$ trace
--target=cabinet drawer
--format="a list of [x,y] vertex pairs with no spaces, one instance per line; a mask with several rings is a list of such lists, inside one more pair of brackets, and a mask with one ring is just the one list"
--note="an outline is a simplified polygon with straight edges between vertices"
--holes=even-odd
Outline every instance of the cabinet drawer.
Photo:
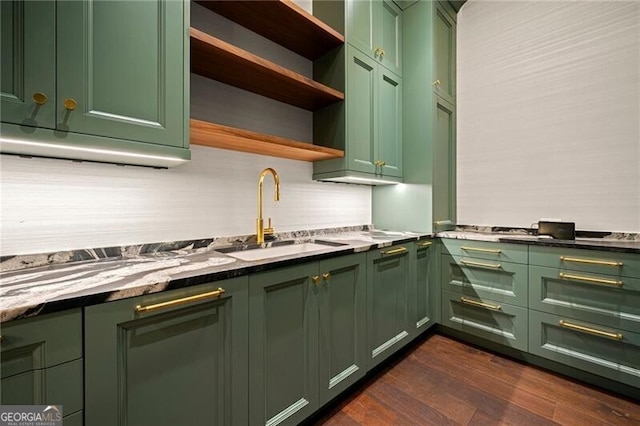
[[495,301],[504,302],[523,307],[527,307],[527,265],[523,264],[492,261],[479,261],[472,258],[443,255],[441,259],[441,282],[444,289],[461,293],[467,296],[489,298]]
[[621,277],[612,280],[612,276],[581,273],[564,274],[555,268],[536,266],[529,266],[529,307],[536,310],[560,315],[565,315],[586,321],[590,321],[625,330],[640,330],[640,279]]
[[80,308],[66,311],[13,321],[2,325],[2,338],[0,342],[1,376],[3,378],[33,370],[45,368],[56,365],[82,357],[82,316]]
[[521,263],[526,264],[528,261],[528,247],[525,245],[491,242],[456,239],[443,239],[444,248],[442,253],[457,256],[461,256],[495,261]]
[[0,382],[0,404],[5,405],[63,405],[63,414],[82,410],[83,404],[83,366],[82,359],[69,362],[45,369],[34,370],[3,378]]
[[589,322],[531,310],[530,317],[531,324],[529,348],[531,353],[633,386],[640,387],[640,334],[616,329]]
[[527,351],[527,333],[528,322],[527,309],[521,307],[498,303],[490,300],[466,297],[443,289],[442,294],[442,324],[455,329],[523,351]]
[[581,272],[640,278],[640,254],[588,250],[572,249],[553,247],[530,247],[530,264],[574,271]]

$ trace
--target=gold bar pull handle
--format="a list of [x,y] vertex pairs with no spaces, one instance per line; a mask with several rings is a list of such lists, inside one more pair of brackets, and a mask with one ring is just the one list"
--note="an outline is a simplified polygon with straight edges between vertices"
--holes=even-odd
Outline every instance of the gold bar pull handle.
[[619,280],[611,280],[585,276],[570,274],[563,273],[559,273],[559,277],[566,280],[574,280],[597,284],[601,284],[610,286],[621,287],[623,286],[623,281]]
[[463,265],[482,268],[493,269],[501,269],[501,264],[494,264],[479,262],[469,261],[464,259],[460,261]]
[[499,305],[495,305],[478,301],[464,297],[460,297],[460,301],[465,304],[473,306],[487,309],[495,311],[499,311],[501,310],[501,306]]
[[564,256],[560,256],[560,260],[566,262],[570,262],[588,264],[605,266],[618,267],[622,267],[624,262],[611,261],[599,260],[579,258]]
[[200,294],[172,300],[155,304],[144,306],[138,304],[135,308],[135,312],[140,313],[149,312],[155,310],[172,307],[211,298],[217,298],[223,295],[226,291],[222,288],[218,288],[217,290]]
[[620,333],[616,333],[604,331],[597,329],[567,322],[563,320],[559,321],[560,326],[574,330],[602,337],[610,338],[616,340],[622,340],[624,336]]
[[500,249],[494,249],[478,248],[474,247],[462,246],[461,249],[465,251],[478,252],[485,253],[498,254],[502,253]]
[[421,242],[417,243],[417,245],[418,247],[423,248],[429,247],[434,243],[430,241],[426,241],[428,242]]
[[381,251],[381,254],[384,255],[391,255],[400,254],[408,252],[408,249],[404,247],[400,247],[400,248],[384,251]]

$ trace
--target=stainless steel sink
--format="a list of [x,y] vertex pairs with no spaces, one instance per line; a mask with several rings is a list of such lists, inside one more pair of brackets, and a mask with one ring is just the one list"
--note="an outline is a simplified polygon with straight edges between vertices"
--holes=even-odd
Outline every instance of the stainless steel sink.
[[348,245],[343,243],[324,241],[316,241],[296,244],[292,241],[273,242],[271,246],[263,247],[245,247],[241,246],[225,248],[217,251],[220,251],[231,257],[246,261],[253,261],[269,259],[283,256],[296,255],[311,253],[328,249],[326,248]]

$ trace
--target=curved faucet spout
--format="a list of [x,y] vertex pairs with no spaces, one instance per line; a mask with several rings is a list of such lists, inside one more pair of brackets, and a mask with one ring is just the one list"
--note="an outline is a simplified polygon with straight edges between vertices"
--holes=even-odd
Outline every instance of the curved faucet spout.
[[266,234],[270,235],[274,232],[271,226],[271,221],[269,218],[269,226],[266,230],[264,227],[264,221],[262,216],[263,212],[263,185],[264,179],[267,174],[272,174],[274,181],[274,201],[279,201],[280,197],[280,181],[278,173],[272,168],[265,168],[260,175],[258,183],[258,217],[256,221],[256,242],[260,244],[264,243],[264,235]]

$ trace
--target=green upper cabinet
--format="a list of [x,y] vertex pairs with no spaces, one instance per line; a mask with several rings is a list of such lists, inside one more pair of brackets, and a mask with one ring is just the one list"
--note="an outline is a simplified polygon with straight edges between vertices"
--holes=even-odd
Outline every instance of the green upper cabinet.
[[450,103],[455,104],[456,92],[456,28],[455,13],[448,3],[440,2],[436,2],[434,13],[434,51],[433,88],[437,95]]
[[188,32],[189,2],[165,0],[107,1],[86,0],[77,1],[24,1],[2,2],[2,132],[9,140],[3,141],[1,152],[99,161],[160,166],[178,165],[189,158],[188,126],[189,106],[188,90],[189,68]]
[[433,103],[434,126],[432,130],[433,140],[432,144],[433,170],[432,202],[433,228],[435,232],[451,229],[456,222],[456,117],[455,106],[435,95]]
[[[402,81],[401,77],[380,65],[373,59],[352,46],[347,46],[335,54],[346,55],[341,62],[346,62],[343,71],[332,69],[321,74],[336,79],[335,73],[342,73],[337,79],[346,81],[345,100],[343,104],[330,106],[314,112],[314,143],[345,150],[345,158],[314,162],[314,179],[325,180],[366,182],[367,178],[379,181],[398,182],[402,180]],[[316,67],[325,68],[321,60],[316,62]]]
[[402,19],[401,10],[391,0],[347,0],[347,22],[346,41],[356,47],[370,57],[397,74],[401,74],[402,60]]
[[54,129],[55,125],[55,65],[56,61],[55,54],[56,29],[55,16],[56,3],[52,1],[36,1],[8,0],[0,2],[1,36],[1,72],[0,76],[1,86],[0,116],[3,122]]
[[[129,1],[58,1],[57,6],[58,33],[57,44],[57,81],[59,126],[67,125],[69,131],[179,147],[184,147],[184,111],[185,107],[184,76],[184,2],[161,0]],[[64,105],[68,98],[77,101],[76,110],[67,111]]]
[[228,425],[247,424],[248,394],[247,326],[248,284],[247,276],[233,279],[85,307],[85,420],[87,425],[188,425],[205,424]]

